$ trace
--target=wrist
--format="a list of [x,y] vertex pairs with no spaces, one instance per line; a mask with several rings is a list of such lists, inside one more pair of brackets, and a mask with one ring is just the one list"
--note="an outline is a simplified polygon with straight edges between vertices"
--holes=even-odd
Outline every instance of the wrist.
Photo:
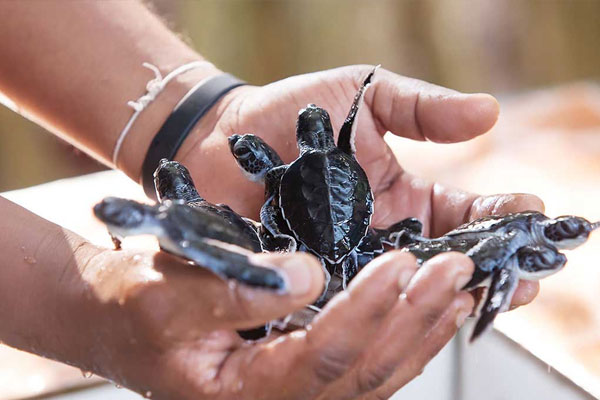
[[231,153],[228,143],[228,137],[235,133],[261,133],[253,131],[253,127],[241,117],[246,99],[253,96],[260,87],[246,85],[234,89],[228,93],[217,103],[206,117],[202,119],[183,143],[176,155],[175,160],[180,162],[187,167],[201,196],[214,203],[224,202],[246,216],[254,216],[262,203],[264,188],[261,184],[250,182],[241,172]]
[[[141,167],[150,143],[164,122],[177,104],[195,85],[204,80],[223,73],[207,61],[206,66],[193,69],[175,77],[165,87],[151,103],[142,111],[129,132],[122,145],[118,160],[118,168],[127,174],[132,180],[140,181]],[[162,73],[165,77],[173,68],[160,68]]]

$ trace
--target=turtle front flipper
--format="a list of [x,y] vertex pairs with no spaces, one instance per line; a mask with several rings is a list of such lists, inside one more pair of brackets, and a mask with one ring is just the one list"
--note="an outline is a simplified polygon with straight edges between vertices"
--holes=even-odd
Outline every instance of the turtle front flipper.
[[277,200],[275,195],[269,197],[261,209],[260,216],[262,227],[259,232],[259,235],[264,248],[268,251],[285,252],[292,252],[296,251],[297,243],[294,237],[285,233],[280,230],[280,226],[286,225],[282,222],[281,211],[276,202]]
[[348,114],[341,128],[339,133],[337,147],[342,151],[350,155],[355,155],[355,135],[357,126],[356,122],[356,118],[363,102],[366,91],[371,84],[374,73],[380,67],[377,64],[367,76],[356,94]]
[[352,279],[358,274],[359,270],[359,266],[357,252],[358,251],[354,250],[346,257],[342,263],[343,290],[345,290]]
[[252,261],[250,257],[253,254],[237,246],[231,245],[212,239],[205,238],[192,241],[183,241],[179,243],[164,243],[159,240],[160,246],[169,252],[185,258],[225,279],[231,279],[248,286],[273,290],[285,291],[287,286],[283,276],[275,270]]
[[408,245],[423,239],[422,235],[423,231],[423,226],[422,222],[415,218],[407,218],[389,226],[386,230],[381,230],[381,234],[387,233],[387,236],[382,236],[382,242],[388,245],[392,246],[396,249],[402,248]]
[[[465,253],[472,259],[475,265],[475,272],[472,279],[465,285],[463,289],[471,289],[481,284],[488,276],[488,274],[503,267],[523,243],[519,239],[521,231],[509,231],[502,235],[489,237],[481,241]],[[454,249],[451,242],[450,246],[452,251]]]
[[491,283],[487,293],[486,298],[481,308],[479,317],[470,339],[470,343],[475,340],[491,325],[497,314],[508,310],[514,293],[518,285],[517,256],[513,256],[509,261],[504,268],[500,268],[493,273]]

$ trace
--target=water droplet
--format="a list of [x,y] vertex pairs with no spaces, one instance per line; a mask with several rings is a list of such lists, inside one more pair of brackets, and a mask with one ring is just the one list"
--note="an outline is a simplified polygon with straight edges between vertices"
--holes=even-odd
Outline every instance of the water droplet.
[[190,243],[188,240],[184,240],[180,242],[180,245],[184,248],[185,248],[189,247]]
[[26,249],[25,246],[21,246],[20,249],[22,252],[25,252]]
[[225,310],[221,307],[215,307],[212,312],[214,317],[221,317],[225,314]]
[[121,297],[122,298],[119,298],[118,303],[121,307],[122,306],[125,304],[125,298]]
[[133,256],[133,261],[137,262],[141,260],[142,259],[141,255],[137,254]]
[[145,398],[151,398],[152,396],[152,392],[150,391],[146,391],[144,395]]
[[91,378],[93,375],[94,374],[90,371],[81,370],[81,373],[83,377],[87,379],[87,378]]
[[122,386],[118,384],[115,384],[115,388],[118,389],[122,389]]
[[33,257],[29,256],[25,256],[27,257],[24,257],[24,261],[29,264],[32,265],[36,264],[37,262],[37,260]]
[[237,381],[232,390],[233,390],[234,393],[238,393],[241,392],[244,386],[244,384],[242,380],[238,380],[240,381]]

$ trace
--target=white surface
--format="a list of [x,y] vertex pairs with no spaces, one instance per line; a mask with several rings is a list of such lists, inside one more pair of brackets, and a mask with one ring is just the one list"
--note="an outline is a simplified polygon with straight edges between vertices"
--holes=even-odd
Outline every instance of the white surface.
[[390,399],[395,400],[417,400],[424,399],[447,400],[455,400],[453,394],[456,390],[455,386],[458,371],[454,369],[457,348],[456,343],[452,341],[428,364],[421,375],[405,386]]
[[471,326],[466,326],[461,332],[457,340],[460,347],[459,358],[456,364],[460,370],[456,398],[462,400],[514,400],[518,399],[537,400],[589,400],[594,398],[555,370],[536,358],[529,352],[499,332],[494,330],[486,333],[474,344],[468,344],[467,338],[471,331]]

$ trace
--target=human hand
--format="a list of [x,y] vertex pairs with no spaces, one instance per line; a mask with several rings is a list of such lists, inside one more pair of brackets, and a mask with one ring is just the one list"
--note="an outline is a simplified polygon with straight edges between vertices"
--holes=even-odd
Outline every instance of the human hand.
[[[383,135],[388,131],[414,140],[428,140],[447,143],[468,140],[489,130],[497,119],[499,108],[497,101],[488,94],[464,94],[417,80],[400,76],[381,68],[375,75],[373,86],[366,93],[364,105],[359,115],[356,139],[357,158],[368,175],[375,198],[374,226],[386,227],[406,217],[416,217],[424,223],[424,235],[439,236],[461,224],[486,215],[531,210],[543,211],[543,204],[538,198],[528,195],[500,195],[484,197],[425,181],[404,171],[383,139]],[[338,132],[358,88],[372,67],[368,66],[350,66],[285,79],[262,87],[242,87],[231,92],[213,112],[210,123],[204,123],[185,143],[177,158],[189,168],[202,195],[215,202],[223,202],[246,216],[256,216],[264,200],[263,188],[247,180],[240,171],[229,152],[227,137],[235,133],[253,133],[261,137],[276,150],[286,163],[297,157],[295,126],[298,110],[310,103],[323,107],[330,113],[334,131]],[[540,288],[537,282],[521,281],[512,301],[513,307],[531,302]]]
[[291,284],[289,294],[277,294],[237,285],[233,286],[204,270],[192,267],[165,253],[123,251],[103,251],[88,261],[81,274],[89,291],[85,296],[98,303],[103,313],[90,312],[81,332],[83,363],[75,362],[80,367],[106,377],[119,384],[156,399],[274,399],[355,398],[362,395],[392,393],[420,372],[429,359],[455,332],[473,306],[473,297],[459,289],[469,280],[473,270],[472,260],[462,254],[450,253],[433,258],[418,270],[414,257],[408,253],[391,252],[368,264],[351,283],[348,289],[333,298],[309,327],[288,334],[274,335],[261,342],[244,342],[235,330],[251,328],[271,319],[281,317],[315,300],[322,290],[323,278],[320,265],[314,257],[305,253],[256,255],[264,264],[279,266]]

